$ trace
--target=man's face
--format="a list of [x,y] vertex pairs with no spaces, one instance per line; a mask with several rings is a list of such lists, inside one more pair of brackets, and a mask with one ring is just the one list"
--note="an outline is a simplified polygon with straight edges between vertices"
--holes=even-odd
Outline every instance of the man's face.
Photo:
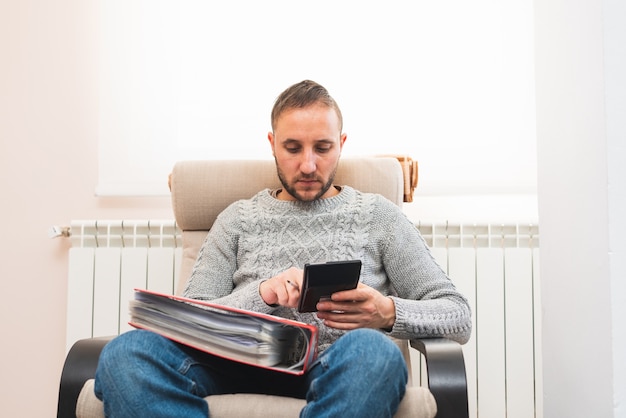
[[270,142],[277,166],[278,175],[285,191],[277,195],[280,200],[289,200],[312,201],[317,199],[330,197],[338,193],[332,185],[342,148],[347,136],[341,133],[337,114],[334,109],[320,104],[314,104],[300,109],[290,109],[281,114],[275,124],[273,132],[268,133],[268,138]]

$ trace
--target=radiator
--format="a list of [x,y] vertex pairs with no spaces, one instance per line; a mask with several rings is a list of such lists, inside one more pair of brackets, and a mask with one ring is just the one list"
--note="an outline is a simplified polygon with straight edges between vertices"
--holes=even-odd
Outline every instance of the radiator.
[[97,336],[117,335],[131,328],[128,324],[128,302],[133,296],[135,288],[143,288],[166,293],[173,293],[177,282],[180,262],[182,255],[182,246],[180,232],[173,221],[148,220],[144,221],[73,221],[70,226],[72,246],[69,251],[68,297],[66,341],[67,350],[79,339]]
[[[473,332],[470,341],[463,347],[467,373],[470,416],[484,418],[543,418],[540,325],[541,313],[539,275],[539,231],[536,225],[451,224],[447,223],[421,223],[417,225],[437,261],[447,272],[458,288],[468,298],[473,314]],[[424,373],[420,373],[416,378],[424,379]]]
[[[506,224],[464,224],[422,222],[417,225],[437,261],[449,275],[463,294],[467,296],[473,312],[474,329],[470,342],[463,347],[467,372],[470,416],[476,418],[542,418],[539,275],[539,234],[537,225]],[[71,228],[72,247],[69,256],[67,333],[67,350],[76,340],[97,336],[115,335],[128,330],[128,302],[133,296],[133,288],[143,288],[171,294],[177,288],[179,265],[182,255],[180,232],[172,220],[120,221],[72,221]],[[425,383],[426,375],[424,363],[419,354],[414,351],[412,380]]]

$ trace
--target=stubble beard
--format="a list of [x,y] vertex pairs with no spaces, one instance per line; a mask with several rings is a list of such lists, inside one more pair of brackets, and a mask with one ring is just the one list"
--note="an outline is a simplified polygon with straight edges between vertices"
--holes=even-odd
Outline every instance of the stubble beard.
[[[282,185],[284,190],[292,196],[298,201],[305,202],[309,202],[317,200],[320,198],[329,190],[333,183],[336,173],[338,164],[335,166],[328,180],[321,189],[314,197],[310,198],[305,198],[299,194],[296,190],[294,186],[290,185],[276,161],[277,173],[280,181]],[[313,176],[309,177],[301,176],[300,179],[304,178],[307,179],[313,179],[320,180]]]

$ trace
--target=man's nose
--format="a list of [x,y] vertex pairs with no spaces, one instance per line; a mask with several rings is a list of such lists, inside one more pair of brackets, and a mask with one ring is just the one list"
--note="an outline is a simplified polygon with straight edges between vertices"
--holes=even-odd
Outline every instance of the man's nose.
[[302,155],[302,160],[300,164],[300,171],[305,174],[310,174],[316,171],[316,156],[314,152],[310,151],[305,151]]

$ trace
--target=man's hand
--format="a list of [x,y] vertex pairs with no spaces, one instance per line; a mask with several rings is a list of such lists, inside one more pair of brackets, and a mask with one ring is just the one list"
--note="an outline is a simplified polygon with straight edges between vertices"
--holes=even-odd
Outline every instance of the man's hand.
[[343,330],[349,330],[360,328],[388,329],[392,328],[395,322],[395,305],[392,299],[383,295],[376,290],[360,282],[356,289],[337,292],[332,295],[331,300],[320,301],[317,305],[318,313],[318,317],[323,320],[326,325],[335,328]]
[[271,305],[279,305],[291,308],[297,308],[300,295],[300,289],[302,284],[303,270],[293,267],[261,283],[259,287],[259,293],[266,304]]

